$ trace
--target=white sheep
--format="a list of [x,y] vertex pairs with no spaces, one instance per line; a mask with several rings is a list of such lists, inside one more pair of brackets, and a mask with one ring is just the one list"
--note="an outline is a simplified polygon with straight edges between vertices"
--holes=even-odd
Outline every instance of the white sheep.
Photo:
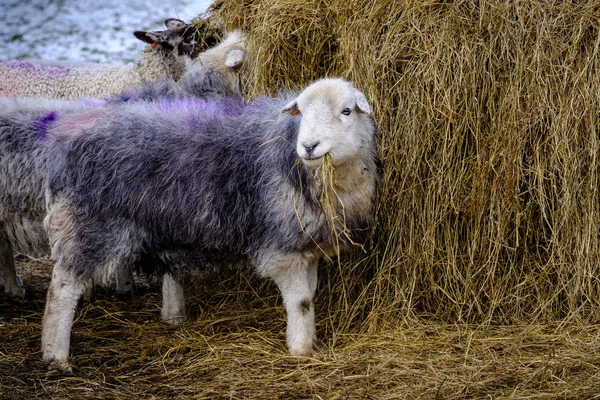
[[137,38],[149,44],[140,52],[140,58],[136,63],[107,65],[78,63],[71,66],[49,63],[38,63],[22,60],[0,60],[0,96],[11,97],[31,97],[73,99],[84,97],[102,97],[117,93],[122,93],[124,89],[155,81],[164,76],[169,76],[176,79],[180,78],[195,44],[193,29],[183,21],[171,18],[165,21],[167,30],[149,32],[139,31],[133,32]]

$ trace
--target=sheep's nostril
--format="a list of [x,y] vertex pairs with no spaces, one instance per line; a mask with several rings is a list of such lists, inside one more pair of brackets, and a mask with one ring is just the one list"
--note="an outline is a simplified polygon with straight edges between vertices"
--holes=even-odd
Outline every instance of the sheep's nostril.
[[316,147],[320,144],[320,142],[317,142],[306,145],[308,144],[303,144],[305,150],[309,156],[313,154],[312,153]]

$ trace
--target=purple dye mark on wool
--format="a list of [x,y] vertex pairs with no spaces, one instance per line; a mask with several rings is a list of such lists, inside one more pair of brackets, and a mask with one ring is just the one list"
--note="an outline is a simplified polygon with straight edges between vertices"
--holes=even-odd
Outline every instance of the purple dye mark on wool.
[[107,102],[106,100],[87,98],[80,98],[76,100],[78,101],[76,102],[87,108],[101,107],[106,106]]
[[238,97],[231,97],[218,100],[207,100],[196,98],[181,98],[161,101],[153,103],[153,107],[160,112],[170,113],[176,111],[180,111],[186,113],[192,113],[201,115],[205,117],[210,117],[218,114],[231,115],[239,114],[243,111],[245,103]]
[[226,115],[233,115],[242,113],[245,108],[247,107],[248,103],[242,98],[238,96],[232,96],[223,99],[219,101],[223,110]]
[[11,70],[20,71],[29,71],[34,70],[39,72],[43,72],[51,76],[59,76],[64,75],[70,73],[71,69],[70,67],[65,67],[32,63],[32,62],[21,60],[0,60],[0,65],[5,65],[7,69]]
[[52,111],[39,119],[36,128],[36,136],[38,141],[44,141],[47,137],[48,133],[48,129],[52,123],[58,119],[58,115],[56,111]]

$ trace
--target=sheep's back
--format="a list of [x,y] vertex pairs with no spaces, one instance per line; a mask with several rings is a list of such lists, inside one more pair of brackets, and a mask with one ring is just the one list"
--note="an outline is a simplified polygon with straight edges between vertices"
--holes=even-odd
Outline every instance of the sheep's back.
[[281,102],[248,104],[229,99],[217,103],[190,99],[109,107],[59,120],[54,129],[48,185],[53,197],[66,197],[79,214],[93,216],[96,221],[128,221],[141,229],[151,246],[177,245],[182,246],[193,244],[208,251],[216,249],[243,252],[247,250],[250,242],[260,242],[269,205],[265,199],[274,198],[295,163],[295,150],[290,141],[295,133],[295,121],[280,114]]
[[70,67],[66,66],[46,65],[20,60],[13,60],[9,61],[0,61],[0,96],[11,97],[29,97],[75,99],[82,97],[100,97],[115,93],[120,93],[128,87],[142,84],[142,79],[133,64],[97,65],[89,64]]

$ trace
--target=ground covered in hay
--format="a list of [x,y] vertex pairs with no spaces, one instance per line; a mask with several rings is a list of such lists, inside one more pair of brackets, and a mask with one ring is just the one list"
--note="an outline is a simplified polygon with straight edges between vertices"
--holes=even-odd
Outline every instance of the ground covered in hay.
[[211,21],[225,30],[242,27],[249,33],[248,58],[241,73],[246,95],[253,97],[283,89],[297,89],[322,76],[342,76],[354,82],[370,101],[378,127],[378,146],[384,167],[377,205],[376,224],[367,253],[344,256],[341,264],[322,271],[316,304],[317,327],[324,346],[316,359],[290,357],[284,348],[285,316],[277,290],[271,283],[257,279],[250,271],[197,276],[186,285],[189,322],[175,328],[160,323],[160,291],[157,281],[143,281],[134,300],[117,299],[109,288],[98,291],[94,304],[80,306],[72,333],[72,350],[76,367],[72,377],[46,371],[41,361],[40,329],[51,263],[21,259],[19,265],[30,299],[23,305],[0,297],[0,398],[77,398],[320,399],[453,398],[582,399],[600,398],[600,150],[600,6],[597,1],[535,0],[520,2],[501,0],[411,1],[305,0],[218,0],[213,3]]
[[28,291],[28,302],[23,304],[0,298],[0,397],[15,399],[47,398],[146,399],[170,398],[227,399],[270,399],[503,398],[560,398],[569,399],[598,398],[600,391],[600,325],[581,326],[550,324],[497,326],[447,325],[426,318],[400,322],[397,327],[368,334],[336,331],[336,322],[325,307],[327,289],[321,290],[317,305],[318,329],[324,348],[316,359],[290,357],[284,349],[285,317],[276,289],[269,283],[259,280],[251,274],[225,273],[195,277],[186,287],[190,321],[179,327],[171,327],[160,323],[160,288],[157,282],[141,280],[136,299],[118,299],[109,288],[98,289],[94,303],[80,306],[73,330],[72,347],[76,369],[71,377],[47,371],[41,360],[40,343],[41,319],[51,266],[48,261],[23,259],[18,263]]

